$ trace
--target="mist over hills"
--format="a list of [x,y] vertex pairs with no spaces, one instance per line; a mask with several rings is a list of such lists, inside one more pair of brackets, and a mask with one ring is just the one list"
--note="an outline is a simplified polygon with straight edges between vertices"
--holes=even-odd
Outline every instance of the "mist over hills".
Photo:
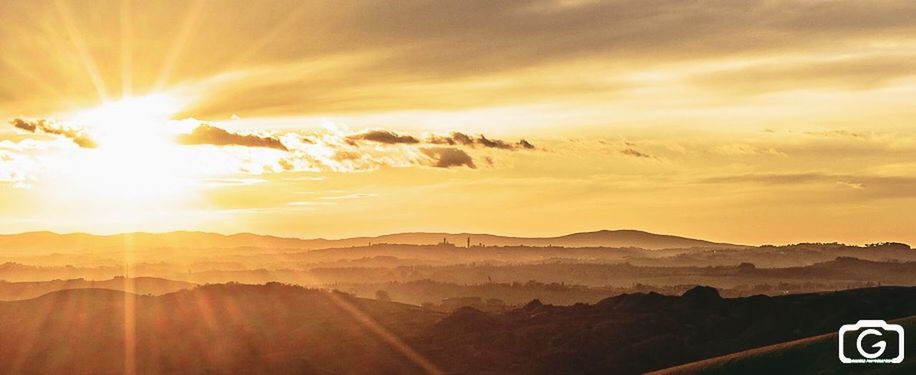
[[248,234],[228,235],[195,232],[141,233],[105,236],[40,232],[0,236],[0,348],[1,373],[122,373],[131,366],[139,373],[271,373],[341,374],[367,372],[405,374],[440,371],[451,374],[625,374],[656,370],[752,348],[834,331],[840,324],[866,317],[889,319],[916,315],[916,253],[906,244],[888,243],[860,246],[825,243],[750,247],[635,231],[596,231],[549,238],[519,238],[487,235],[412,233],[335,240],[286,238]]
[[631,247],[647,249],[688,248],[737,248],[743,246],[633,230],[603,230],[591,232],[576,233],[555,237],[516,237],[487,234],[457,233],[402,233],[368,237],[359,237],[336,239],[306,239],[244,233],[228,235],[212,233],[183,231],[160,233],[129,233],[110,235],[97,235],[82,233],[61,234],[50,232],[34,232],[0,235],[0,248],[7,252],[36,250],[75,251],[97,249],[130,247],[235,248],[245,247],[283,249],[315,249],[358,246],[385,243],[391,244],[424,245],[440,243],[444,240],[458,246],[466,246],[469,239],[471,245],[498,246],[615,247]]
[[535,374],[639,373],[832,331],[840,324],[864,317],[895,318],[916,315],[916,252],[905,244],[891,242],[859,246],[825,242],[751,247],[629,230],[586,232],[547,238],[526,238],[476,234],[408,233],[331,240],[288,238],[247,234],[226,235],[200,232],[134,233],[104,236],[39,232],[0,236],[0,342],[0,363],[0,373],[120,373],[132,366],[140,373],[363,373],[372,368],[376,373]]

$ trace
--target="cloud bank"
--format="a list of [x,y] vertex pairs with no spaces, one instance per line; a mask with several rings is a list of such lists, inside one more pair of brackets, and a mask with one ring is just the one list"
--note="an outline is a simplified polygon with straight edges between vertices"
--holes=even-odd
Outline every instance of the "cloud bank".
[[[194,157],[205,160],[200,166],[201,170],[217,173],[233,171],[250,174],[312,171],[355,172],[391,167],[396,168],[408,167],[457,168],[477,169],[479,165],[474,158],[481,158],[486,166],[492,166],[498,158],[495,152],[533,150],[536,146],[525,140],[512,142],[480,135],[473,136],[459,132],[453,132],[448,135],[420,135],[406,134],[386,129],[344,130],[334,126],[281,133],[246,133],[227,130],[219,126],[191,120],[181,120],[181,124],[191,130],[176,136],[170,133],[166,137],[174,140],[177,145],[190,146],[206,145],[215,146],[231,146],[216,151],[198,150]],[[89,135],[95,128],[88,125],[87,132],[44,119],[28,120],[18,118],[10,122],[14,127],[32,133],[43,133],[64,136],[83,148],[106,147],[97,145]],[[265,152],[268,150],[284,151],[281,153]],[[238,147],[252,148],[247,151]]]

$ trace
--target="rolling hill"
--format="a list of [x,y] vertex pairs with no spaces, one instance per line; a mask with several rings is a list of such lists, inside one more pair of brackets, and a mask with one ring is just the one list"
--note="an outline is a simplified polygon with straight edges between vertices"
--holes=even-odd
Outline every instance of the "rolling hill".
[[[648,375],[746,374],[799,373],[813,374],[817,373],[828,374],[854,374],[867,372],[871,374],[916,374],[916,345],[905,345],[905,359],[903,363],[890,365],[884,364],[844,364],[839,361],[836,351],[838,346],[837,333],[831,333],[749,350],[687,364],[653,372]],[[906,343],[916,342],[916,315],[890,322],[902,325],[906,331]]]
[[178,291],[184,289],[193,289],[197,284],[160,278],[146,277],[128,278],[116,277],[108,280],[94,280],[78,279],[20,282],[11,282],[0,280],[0,301],[21,300],[35,298],[54,291],[74,289],[103,289],[124,291],[137,294],[159,295]]
[[371,369],[380,373],[417,373],[432,366],[402,344],[400,337],[406,337],[440,319],[441,315],[408,305],[353,298],[347,295],[276,284],[257,286],[229,284],[207,286],[160,296],[142,296],[104,289],[78,289],[58,291],[34,299],[0,303],[0,373],[89,374],[143,373],[197,373],[296,373],[319,374],[361,373]]
[[[730,353],[832,332],[841,325],[859,319],[891,319],[916,316],[916,288],[887,287],[774,297],[721,298],[715,288],[697,287],[679,296],[639,293],[610,297],[592,305],[552,306],[533,301],[523,307],[505,312],[484,312],[464,306],[447,315],[410,305],[357,298],[344,294],[272,283],[265,285],[222,284],[205,286],[158,296],[140,296],[112,290],[80,289],[58,291],[27,300],[0,303],[0,373],[178,373],[294,373],[313,374],[368,373],[404,374],[425,373],[474,374],[632,374],[668,368]],[[701,370],[713,373],[751,373],[755,372],[815,373],[821,369],[836,369],[836,346],[817,338],[744,354],[733,355],[734,361],[702,362]],[[793,371],[784,364],[803,363],[803,371]],[[916,332],[910,319],[907,332]]]
[[3,253],[25,253],[39,250],[45,252],[68,252],[129,247],[142,248],[170,247],[177,248],[240,248],[245,247],[279,249],[319,249],[339,247],[364,246],[371,243],[408,244],[418,245],[435,244],[444,240],[462,247],[470,240],[471,245],[482,244],[488,246],[552,246],[575,247],[632,247],[648,249],[687,248],[734,248],[743,246],[633,230],[601,230],[602,231],[576,233],[557,237],[515,237],[486,234],[451,233],[403,233],[369,237],[360,237],[337,239],[312,239],[290,238],[246,233],[229,235],[200,232],[135,233],[108,235],[96,235],[81,233],[60,234],[51,232],[34,232],[0,235],[0,247]]

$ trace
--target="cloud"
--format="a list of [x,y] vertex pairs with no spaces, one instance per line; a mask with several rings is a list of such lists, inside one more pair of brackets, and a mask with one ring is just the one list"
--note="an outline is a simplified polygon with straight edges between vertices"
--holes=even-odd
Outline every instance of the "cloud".
[[807,132],[804,134],[815,136],[831,137],[846,138],[865,139],[867,138],[866,134],[851,131],[847,130],[839,129],[837,130],[824,131],[816,132]]
[[[553,0],[506,1],[468,0],[435,7],[424,1],[379,0],[356,7],[333,6],[333,1],[285,2],[278,4],[251,4],[238,0],[207,8],[190,31],[191,35],[212,35],[188,39],[176,68],[171,73],[171,82],[198,82],[209,77],[237,88],[209,93],[194,105],[197,118],[252,114],[356,112],[478,106],[558,97],[557,86],[570,90],[562,94],[583,95],[583,89],[610,90],[599,77],[625,78],[632,71],[721,60],[727,63],[746,57],[833,55],[872,49],[891,56],[905,54],[914,34],[916,7],[912,1],[800,1],[766,0],[695,2],[672,0],[635,0],[576,2]],[[16,90],[38,77],[67,94],[92,87],[89,77],[71,78],[53,59],[41,58],[69,44],[66,33],[47,35],[38,43],[9,30],[28,29],[28,20],[56,15],[54,8],[8,8],[3,9],[9,29],[0,34],[0,45],[23,52],[19,60],[31,62],[26,66],[0,66],[4,81],[0,96],[8,96],[11,107],[21,101],[47,101],[48,90]],[[182,1],[167,5],[138,3],[135,11],[151,18],[134,31],[150,40],[145,53],[134,57],[137,64],[152,65],[168,55],[173,44],[157,42],[167,36],[160,31],[186,9]],[[901,63],[854,63],[831,64],[824,74],[865,84],[886,82],[882,76],[899,76],[913,69],[906,56],[900,56]],[[802,58],[802,67],[750,73],[749,89],[773,76],[789,88],[797,70],[824,65],[822,60]],[[89,40],[117,44],[117,35],[97,28],[83,30]],[[559,77],[549,75],[553,67],[570,66],[577,73]],[[117,50],[97,50],[102,61],[117,61]],[[86,19],[96,9],[73,7],[75,19]],[[245,74],[265,71],[276,79],[249,79]],[[541,79],[518,80],[516,74],[532,73]],[[484,84],[465,84],[470,79],[493,77]],[[727,76],[730,87],[742,74]],[[225,67],[228,72],[200,67]]]
[[481,134],[476,138],[460,132],[454,132],[447,136],[441,136],[433,135],[428,138],[427,142],[432,144],[451,145],[459,145],[475,147],[480,146],[487,148],[491,148],[507,150],[528,149],[535,149],[534,145],[523,139],[516,143],[512,143],[502,140],[488,138]]
[[453,145],[458,145],[473,146],[474,142],[473,138],[465,134],[458,132],[454,132],[449,136],[441,136],[433,135],[428,138],[427,142],[432,144]]
[[[425,143],[431,144],[457,146],[481,147],[505,150],[513,150],[524,149],[529,150],[537,148],[525,139],[515,143],[511,143],[503,140],[489,138],[481,134],[475,137],[459,132],[453,132],[446,136],[434,135],[430,136],[425,139]],[[401,134],[389,130],[379,129],[374,129],[347,136],[346,142],[355,145],[357,141],[368,141],[386,144],[406,144],[410,145],[422,143],[419,138],[411,135]]]
[[727,143],[714,147],[712,151],[718,154],[728,156],[747,156],[762,155],[779,156],[784,157],[789,156],[785,153],[780,151],[774,147],[760,146],[743,143]]
[[421,152],[432,159],[432,166],[439,168],[447,168],[465,166],[472,169],[477,168],[471,157],[465,151],[455,148],[440,148],[425,148],[421,149]]
[[657,159],[659,159],[658,158],[654,156],[637,150],[629,147],[622,150],[620,150],[620,153],[624,155],[638,158]]
[[[282,133],[263,134],[229,130],[190,119],[180,125],[191,131],[174,136],[175,143],[183,145],[242,146],[284,151],[284,153],[227,148],[214,153],[206,152],[200,156],[207,161],[198,166],[209,173],[231,173],[236,172],[246,174],[314,172],[322,171],[345,172],[369,171],[381,168],[404,168],[422,166],[442,168],[465,167],[474,169],[478,167],[477,156],[467,149],[522,150],[533,149],[534,145],[524,140],[514,143],[481,135],[473,137],[456,131],[448,136],[430,138],[380,129],[349,131],[338,128],[332,124],[323,127]],[[95,146],[88,138],[78,131],[43,120],[30,121],[17,119],[10,124],[24,131],[65,135],[83,147]],[[486,166],[493,166],[498,157],[481,152],[479,156]],[[21,145],[6,141],[0,144],[0,148],[25,147],[25,142]],[[377,147],[373,144],[394,145],[398,147]],[[456,147],[437,146],[437,144],[449,144]]]
[[194,128],[190,134],[185,134],[178,137],[178,142],[187,145],[216,145],[223,146],[230,145],[250,147],[257,147],[270,148],[285,151],[289,151],[287,147],[277,138],[246,134],[233,133],[220,128],[206,124],[202,124]]
[[27,120],[20,118],[16,118],[10,121],[10,124],[19,129],[34,133],[43,133],[62,136],[68,138],[81,148],[95,148],[97,145],[93,140],[79,130],[61,125],[45,119]]
[[387,144],[415,144],[420,143],[418,139],[409,135],[401,135],[391,131],[385,130],[369,130],[365,132],[347,137],[351,140],[364,140]]
[[17,188],[29,188],[35,179],[34,173],[38,168],[34,161],[23,155],[12,152],[6,150],[0,149],[0,183],[10,183]]
[[813,172],[809,173],[790,173],[778,174],[774,173],[768,174],[748,174],[710,177],[701,181],[705,183],[747,183],[770,184],[796,184],[828,181],[835,182],[838,180],[848,179],[848,176],[841,176]]
[[530,143],[526,140],[523,139],[518,142],[518,146],[525,149],[535,149],[536,147],[532,144]]
[[478,144],[488,148],[507,149],[512,149],[515,147],[506,142],[498,139],[491,140],[482,135],[480,135],[478,139]]
[[[213,19],[238,19],[242,24],[232,28],[214,21],[207,27],[232,37],[232,45],[255,45],[264,47],[252,55],[252,65],[271,66],[302,60],[307,68],[295,79],[278,72],[276,80],[247,80],[238,92],[223,92],[198,109],[201,114],[263,110],[329,112],[479,106],[557,96],[565,89],[580,95],[585,90],[616,90],[616,85],[603,85],[593,77],[621,75],[674,63],[693,63],[761,56],[832,55],[877,48],[889,55],[899,55],[913,35],[916,6],[912,1],[898,0],[865,3],[853,1],[808,2],[751,0],[747,1],[688,2],[675,0],[582,2],[576,7],[557,0],[513,1],[471,0],[433,7],[424,2],[381,0],[357,8],[331,7],[318,0],[276,13],[257,7],[245,7],[243,12],[259,12],[260,17],[239,17],[240,8],[228,6],[213,10]],[[758,89],[787,89],[809,72],[821,78],[801,83],[805,86],[869,87],[912,73],[911,56],[900,56],[896,62],[826,61],[805,58],[797,67],[767,64],[745,73],[724,71],[725,77],[699,77],[704,85]],[[490,80],[486,85],[461,85],[469,79],[488,76],[503,78],[536,70],[539,79]],[[584,63],[578,74],[555,80],[548,74],[551,67]],[[269,45],[254,39],[265,33],[241,33],[237,30],[259,30],[271,24],[287,24],[272,34]],[[219,55],[200,47],[191,61],[204,61],[204,67],[217,65]],[[330,61],[344,55],[363,59],[327,66],[314,61]],[[288,21],[274,18],[302,14]],[[516,88],[507,96],[506,86]],[[510,82],[501,88],[497,82]]]
[[[513,143],[498,139],[489,138],[483,135],[473,136],[459,132],[453,132],[448,135],[433,135],[423,136],[401,133],[385,129],[371,129],[351,132],[333,126],[327,127],[296,135],[310,139],[309,143],[284,142],[290,149],[290,157],[301,164],[313,168],[343,172],[364,171],[387,167],[433,166],[439,168],[465,167],[475,169],[479,166],[472,151],[464,148],[476,149],[485,148],[497,150],[528,150],[535,149],[534,145],[526,140]],[[485,166],[495,165],[494,155],[479,155]],[[290,167],[293,159],[280,164],[284,171],[298,171],[302,169]],[[399,147],[373,147],[373,143],[388,145],[396,145]]]

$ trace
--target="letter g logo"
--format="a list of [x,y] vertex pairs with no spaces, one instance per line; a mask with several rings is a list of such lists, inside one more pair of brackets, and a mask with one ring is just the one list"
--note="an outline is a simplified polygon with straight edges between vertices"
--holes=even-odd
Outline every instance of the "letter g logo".
[[886,348],[886,342],[882,340],[872,345],[872,348],[878,348],[877,352],[869,352],[865,350],[862,346],[862,341],[866,336],[873,335],[882,336],[882,332],[875,329],[867,329],[860,333],[856,341],[856,346],[860,354],[864,357],[870,359],[874,359],[879,357],[885,352]]

